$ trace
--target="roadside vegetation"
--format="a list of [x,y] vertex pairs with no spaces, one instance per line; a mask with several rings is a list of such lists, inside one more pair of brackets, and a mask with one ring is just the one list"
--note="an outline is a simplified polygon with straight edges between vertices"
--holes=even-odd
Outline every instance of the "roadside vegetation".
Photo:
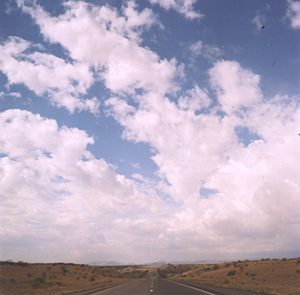
[[300,294],[300,258],[294,259],[266,259],[250,261],[237,261],[215,264],[167,265],[162,266],[156,270],[159,278],[168,278],[173,279],[225,287],[250,291],[268,294],[276,294],[293,295]]
[[41,294],[50,295],[64,294],[72,292],[85,290],[120,283],[145,277],[148,273],[148,268],[141,266],[95,266],[59,263],[43,264],[32,264],[24,262],[14,262],[10,260],[0,262],[0,295],[14,294],[25,295],[29,294],[34,295]]

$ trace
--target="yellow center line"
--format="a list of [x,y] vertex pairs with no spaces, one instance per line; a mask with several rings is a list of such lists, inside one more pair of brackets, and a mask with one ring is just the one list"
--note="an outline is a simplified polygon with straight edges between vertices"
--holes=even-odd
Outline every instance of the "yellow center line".
[[118,286],[113,287],[100,291],[96,293],[92,293],[91,295],[96,295],[110,290],[124,286],[137,281],[136,279],[135,281],[127,282],[129,283],[122,284]]

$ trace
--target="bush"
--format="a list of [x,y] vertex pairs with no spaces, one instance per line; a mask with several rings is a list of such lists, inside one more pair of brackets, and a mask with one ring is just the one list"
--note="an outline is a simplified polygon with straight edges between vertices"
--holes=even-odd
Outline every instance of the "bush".
[[95,277],[94,276],[90,278],[90,281],[95,281]]
[[20,261],[15,264],[22,267],[27,267],[28,265],[28,263],[21,261]]
[[27,267],[29,264],[25,262],[20,261],[18,262],[14,262],[10,259],[6,261],[0,261],[0,265],[9,265],[16,266]]
[[41,284],[45,282],[45,278],[41,277],[38,277],[33,280],[40,283],[41,283]]
[[46,280],[42,277],[38,277],[34,279],[31,283],[32,287],[35,288],[40,288],[41,286],[45,281]]
[[16,284],[16,283],[15,279],[10,279],[10,282],[14,284]]
[[231,271],[227,273],[227,276],[232,276],[236,274],[236,271],[235,270],[231,270]]
[[219,269],[219,265],[215,264],[213,267],[213,270],[215,270]]

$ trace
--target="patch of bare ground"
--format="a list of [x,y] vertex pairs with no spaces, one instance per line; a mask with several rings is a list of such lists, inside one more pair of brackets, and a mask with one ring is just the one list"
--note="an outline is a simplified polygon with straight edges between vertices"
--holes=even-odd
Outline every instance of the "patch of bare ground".
[[107,267],[59,263],[47,264],[31,264],[23,262],[2,261],[0,264],[0,295],[34,295],[43,294],[48,295],[65,294],[71,292],[80,291],[120,283],[141,278],[147,275],[148,270],[139,266],[129,266],[131,267],[121,266]]
[[[239,261],[215,264],[188,265],[169,265],[158,268],[158,275],[161,277],[168,277],[172,279],[181,280],[231,288],[269,294],[282,294],[293,295],[300,294],[300,258],[296,259],[283,259],[277,260],[264,259],[257,261]],[[185,270],[184,267],[189,268],[191,269]]]

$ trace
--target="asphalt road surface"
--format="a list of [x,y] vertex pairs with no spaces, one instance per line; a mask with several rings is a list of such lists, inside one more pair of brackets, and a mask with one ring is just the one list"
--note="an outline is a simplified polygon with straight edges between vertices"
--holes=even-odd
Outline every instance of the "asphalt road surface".
[[105,289],[102,288],[83,292],[75,293],[71,294],[78,295],[144,295],[251,295],[259,293],[248,292],[236,290],[225,288],[203,285],[195,283],[189,283],[178,281],[159,279],[156,278],[155,270],[153,268],[150,272],[149,278],[130,282],[125,284],[108,287]]

